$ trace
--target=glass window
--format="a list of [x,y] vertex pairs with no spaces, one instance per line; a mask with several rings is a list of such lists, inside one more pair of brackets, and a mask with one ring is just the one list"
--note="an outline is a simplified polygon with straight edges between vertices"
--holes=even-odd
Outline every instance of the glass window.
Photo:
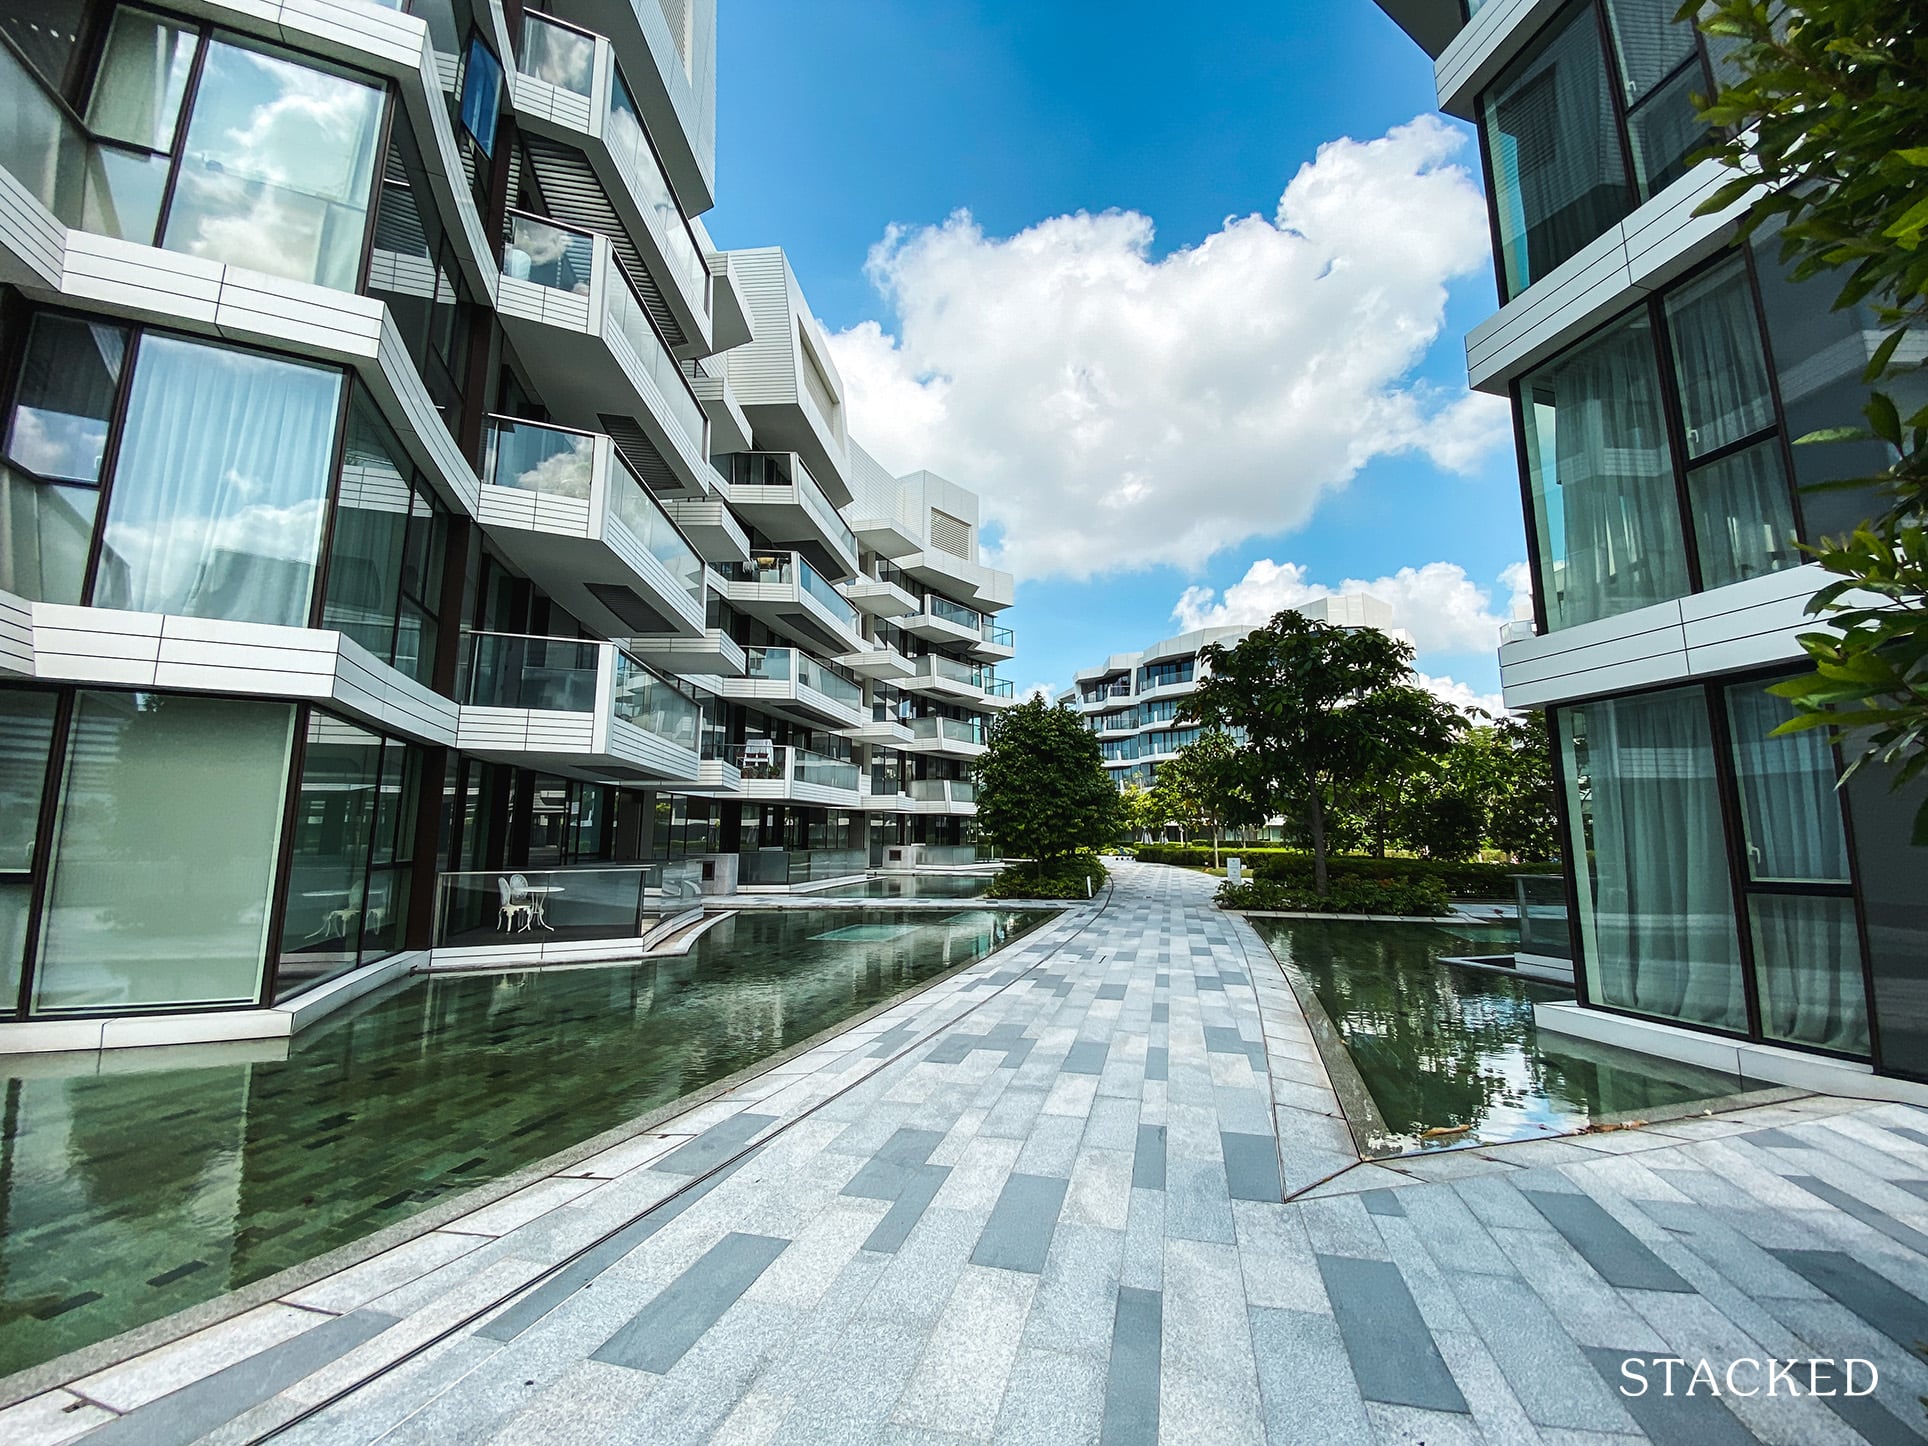
[[1695,112],[1691,96],[1708,89],[1699,62],[1694,26],[1675,22],[1678,6],[1671,0],[1605,0],[1605,11],[1618,67],[1641,196],[1649,198],[1686,171],[1687,158],[1705,143],[1708,131]]
[[1578,9],[1508,71],[1485,97],[1483,112],[1500,234],[1504,285],[1507,296],[1516,295],[1609,228],[1632,208],[1611,82],[1591,7]]
[[36,973],[35,1005],[39,1010],[91,1010],[251,1002],[258,997],[294,714],[291,705],[186,695],[86,691],[75,699]]
[[1670,451],[1665,429],[1652,327],[1644,311],[1614,325],[1529,376],[1522,384],[1530,486],[1549,628],[1555,629],[1618,614],[1686,594],[1688,579]]
[[52,740],[56,699],[53,693],[14,689],[0,690],[0,1014],[17,1009],[31,890],[28,874],[33,863],[47,762]]
[[1627,123],[1640,198],[1650,199],[1687,172],[1694,157],[1708,142],[1711,133],[1697,113],[1693,97],[1709,90],[1697,60],[1679,72],[1629,114]]
[[1762,1032],[1766,1038],[1865,1055],[1869,1052],[1866,994],[1853,903],[1848,897],[1789,894],[1763,894],[1750,897],[1749,908]]
[[208,45],[163,241],[167,248],[287,278],[350,291],[357,285],[383,118],[384,90],[237,43],[217,39]]
[[502,81],[502,68],[496,56],[478,37],[471,37],[463,77],[460,110],[461,123],[486,157],[492,157],[499,112]]
[[1561,708],[1557,711],[1579,889],[1581,928],[1589,992],[1593,1002],[1690,1024],[1745,1031],[1747,1020],[1722,812],[1705,697],[1699,689],[1682,689]]
[[1774,426],[1772,397],[1753,295],[1739,256],[1667,296],[1665,310],[1683,417],[1688,459],[1693,460]]
[[317,711],[309,719],[300,790],[295,805],[293,858],[287,878],[282,939],[276,978],[276,999],[282,999],[355,967],[361,945],[370,845],[376,812],[382,749],[381,737]]
[[96,606],[306,627],[342,386],[338,370],[181,338],[149,333],[140,344],[93,595]]
[[339,629],[384,662],[393,656],[396,620],[412,495],[408,473],[397,463],[404,453],[359,386],[353,399],[343,454],[323,614],[323,627]]
[[170,151],[198,44],[197,33],[144,10],[121,8],[114,12],[86,116],[89,127],[99,136],[159,151]]
[[33,321],[9,422],[5,458],[0,471],[0,589],[37,602],[80,603],[97,508],[99,478],[128,339],[124,328],[44,313]]
[[1779,438],[1770,439],[1688,472],[1687,482],[1703,588],[1713,588],[1798,565],[1804,561],[1794,540],[1797,531]]
[[1848,882],[1849,866],[1832,751],[1819,729],[1771,737],[1774,729],[1796,716],[1790,704],[1766,691],[1760,682],[1731,686],[1726,692],[1740,798],[1748,876],[1754,882],[1795,883]]

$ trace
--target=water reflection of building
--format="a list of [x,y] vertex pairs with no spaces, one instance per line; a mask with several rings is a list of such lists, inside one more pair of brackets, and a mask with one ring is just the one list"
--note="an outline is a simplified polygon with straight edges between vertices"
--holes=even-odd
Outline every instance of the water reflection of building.
[[982,564],[976,495],[934,474],[889,472],[850,437],[831,348],[780,249],[719,252],[699,222],[715,191],[715,12],[710,0],[614,7],[559,0],[542,12],[437,0],[303,19],[240,8],[29,0],[0,14],[0,76],[12,117],[0,243],[0,1050],[283,1033],[448,940],[521,947],[512,930],[599,947],[635,939],[683,898],[683,879],[790,889],[898,856],[958,861],[976,853],[970,764],[1008,700],[1010,576]]

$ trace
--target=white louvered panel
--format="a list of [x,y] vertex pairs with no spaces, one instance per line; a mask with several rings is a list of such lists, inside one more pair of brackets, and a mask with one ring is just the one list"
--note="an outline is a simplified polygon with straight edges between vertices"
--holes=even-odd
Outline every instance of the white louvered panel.
[[933,507],[929,516],[929,540],[933,548],[962,560],[967,560],[971,557],[973,528],[971,524]]
[[[660,287],[608,197],[602,181],[582,151],[532,134],[526,137],[529,154],[539,177],[543,198],[553,219],[606,235],[651,317],[675,347],[683,345],[689,340],[665,302]],[[582,123],[572,128],[588,132],[587,101]]]

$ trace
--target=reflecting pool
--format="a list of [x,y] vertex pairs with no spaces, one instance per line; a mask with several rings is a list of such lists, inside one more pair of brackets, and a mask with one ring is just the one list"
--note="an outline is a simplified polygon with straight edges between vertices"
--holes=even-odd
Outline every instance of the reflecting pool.
[[1537,1031],[1532,1014],[1534,1001],[1572,999],[1572,989],[1503,972],[1441,963],[1442,956],[1510,953],[1517,937],[1513,925],[1399,925],[1253,918],[1252,923],[1287,970],[1311,988],[1334,1026],[1371,1100],[1363,1111],[1346,1099],[1349,1122],[1367,1153],[1386,1155],[1422,1148],[1498,1142],[1576,1131],[1589,1125],[1737,1094],[1745,1087],[1735,1076]]
[[0,1166],[0,1373],[11,1372],[210,1298],[378,1230],[448,1196],[523,1167],[746,1067],[904,990],[976,959],[1052,917],[1049,913],[977,909],[924,912],[828,909],[737,914],[710,928],[685,958],[563,971],[425,976],[406,981],[296,1035],[283,1059],[262,1059],[269,1045],[228,1046],[183,1056],[173,1051],[0,1058],[5,1108]]
[[947,874],[906,874],[881,876],[824,890],[813,897],[833,897],[950,899],[983,897],[993,875]]

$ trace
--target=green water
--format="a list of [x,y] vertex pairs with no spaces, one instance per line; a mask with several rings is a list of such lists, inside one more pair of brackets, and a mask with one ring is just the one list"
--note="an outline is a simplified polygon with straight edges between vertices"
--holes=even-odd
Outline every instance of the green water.
[[[1626,1118],[1734,1094],[1744,1086],[1733,1076],[1554,1035],[1539,1036],[1533,1020],[1533,1002],[1573,998],[1572,989],[1497,972],[1439,963],[1442,955],[1510,954],[1517,936],[1513,926],[1378,925],[1365,923],[1252,919],[1280,961],[1309,983],[1332,1021],[1382,1118],[1382,1130],[1369,1131],[1354,1117],[1354,1131],[1372,1154],[1392,1154],[1424,1147],[1501,1142],[1576,1131],[1595,1121]],[[1424,1130],[1469,1125],[1465,1134],[1426,1140]]]
[[916,984],[978,959],[1051,915],[982,909],[909,913],[825,909],[737,914],[708,930],[686,958],[580,970],[418,977],[299,1033],[279,1060],[267,1044],[1,1060],[5,1115],[0,1142],[0,1373],[11,1372],[221,1294],[373,1232],[448,1196],[521,1168],[748,1066]]
[[918,898],[923,899],[952,899],[981,897],[989,886],[991,875],[962,875],[913,874],[878,877],[821,891],[812,897]]

